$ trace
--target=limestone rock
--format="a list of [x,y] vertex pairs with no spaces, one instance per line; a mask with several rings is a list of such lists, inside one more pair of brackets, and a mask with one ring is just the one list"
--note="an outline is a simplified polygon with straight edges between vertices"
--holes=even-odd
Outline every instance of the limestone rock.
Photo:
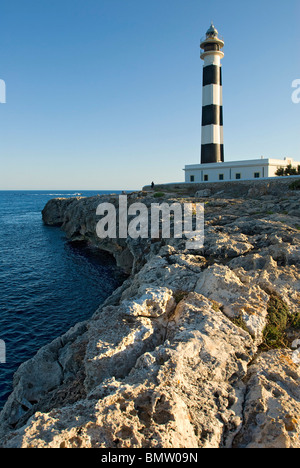
[[212,191],[209,189],[203,189],[205,190],[200,190],[195,193],[195,198],[206,198],[211,196],[212,195]]
[[[49,447],[53,448],[66,447],[134,447],[182,447],[218,447],[225,442],[229,444],[242,423],[242,408],[238,403],[238,395],[243,392],[242,380],[247,372],[247,366],[253,355],[253,344],[250,336],[238,327],[233,327],[230,321],[220,311],[215,313],[210,302],[203,297],[193,293],[180,303],[175,311],[163,341],[159,344],[149,342],[140,357],[132,364],[131,369],[122,379],[114,377],[100,377],[87,398],[65,408],[56,409],[47,414],[37,413],[26,427],[10,433],[3,443],[4,447]],[[123,360],[131,359],[130,345],[123,349]],[[104,329],[97,334],[104,341],[108,338]],[[202,411],[203,404],[207,410]],[[144,341],[141,334],[139,340]]]
[[231,258],[238,257],[245,254],[249,252],[253,249],[253,245],[249,241],[248,237],[243,234],[229,233],[225,233],[215,230],[207,229],[205,237],[205,245],[204,252],[205,256],[213,256],[221,258]]
[[[130,274],[124,284],[113,293],[89,320],[77,326],[45,347],[31,360],[21,366],[15,375],[13,392],[0,415],[0,447],[85,448],[274,448],[299,448],[299,371],[300,367],[299,326],[288,335],[292,349],[278,349],[262,352],[259,346],[268,320],[268,304],[271,296],[276,295],[287,304],[292,318],[298,318],[300,299],[300,243],[299,220],[296,216],[299,209],[299,193],[288,191],[288,184],[272,183],[265,185],[262,181],[253,187],[246,183],[235,186],[224,183],[205,204],[205,246],[198,250],[187,250],[182,239],[99,239],[96,234],[96,208],[100,202],[118,203],[117,195],[50,201],[42,212],[45,224],[61,226],[70,242],[80,240],[113,254],[119,265]],[[136,192],[128,197],[129,203],[139,201],[149,206],[158,200],[150,193]],[[170,193],[162,201],[196,202],[180,188],[180,197]]]
[[261,354],[249,370],[244,415],[244,423],[243,428],[236,441],[238,448],[300,448],[300,422],[299,418],[300,410],[300,367],[293,361],[291,352],[286,350],[280,350]]
[[266,325],[267,312],[267,308],[269,297],[260,287],[253,282],[243,282],[236,274],[236,273],[226,266],[220,265],[213,265],[202,273],[196,285],[195,291],[221,304],[223,308],[224,313],[230,317],[235,318],[242,318],[250,333],[259,342],[262,338],[262,333]]
[[40,405],[44,409],[49,409],[49,403],[53,397],[52,405],[59,398],[53,396],[59,388],[61,393],[61,398],[64,398],[64,392],[69,392],[70,401],[72,398],[71,393],[74,391],[81,396],[82,390],[79,385],[75,391],[73,383],[78,384],[76,381],[82,366],[82,361],[84,354],[83,338],[86,331],[86,322],[78,324],[61,337],[57,338],[51,343],[43,348],[30,360],[21,365],[14,376],[14,389],[0,415],[0,439],[9,427],[13,427],[23,423],[36,411],[36,404]]

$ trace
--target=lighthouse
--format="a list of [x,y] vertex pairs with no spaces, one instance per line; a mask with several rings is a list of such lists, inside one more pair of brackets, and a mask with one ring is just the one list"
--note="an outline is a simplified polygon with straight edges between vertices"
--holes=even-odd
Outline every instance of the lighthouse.
[[224,56],[222,49],[224,46],[224,41],[218,36],[220,35],[212,23],[205,36],[201,41],[200,48],[202,48],[200,58],[204,61],[203,70],[203,84],[202,107],[202,122],[201,145],[201,164],[217,163],[224,162],[223,120],[222,78],[221,60]]
[[190,164],[185,166],[185,183],[190,184],[197,184],[200,190],[203,184],[216,183],[220,183],[220,190],[223,182],[251,180],[256,181],[260,179],[266,179],[278,177],[278,169],[284,169],[290,166],[297,168],[300,163],[288,157],[274,158],[265,158],[262,156],[258,159],[228,161],[224,162],[223,117],[222,80],[221,60],[224,56],[223,50],[224,42],[216,29],[212,23],[205,36],[200,42],[201,53],[200,57],[204,61],[203,70],[203,88],[202,121],[201,162],[196,164]]

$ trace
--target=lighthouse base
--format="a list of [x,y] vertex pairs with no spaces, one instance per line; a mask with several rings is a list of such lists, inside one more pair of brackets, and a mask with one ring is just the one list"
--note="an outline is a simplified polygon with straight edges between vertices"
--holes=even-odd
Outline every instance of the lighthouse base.
[[[223,181],[246,180],[276,177],[277,170],[280,168],[285,168],[290,165],[297,168],[300,164],[300,163],[288,158],[282,159],[264,159],[224,162],[220,161],[221,153],[221,149],[216,155],[216,163],[206,163],[205,160],[207,154],[211,160],[211,153],[208,148],[207,149],[207,153],[203,152],[202,164],[190,165],[185,166],[185,182],[188,183],[214,182]],[[208,147],[212,145],[205,145],[202,149]],[[221,146],[215,145],[219,148]]]

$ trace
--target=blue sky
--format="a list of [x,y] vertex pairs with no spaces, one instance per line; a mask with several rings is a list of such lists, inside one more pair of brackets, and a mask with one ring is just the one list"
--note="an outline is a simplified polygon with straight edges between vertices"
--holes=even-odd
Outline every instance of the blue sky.
[[158,182],[184,181],[183,165],[199,162],[201,139],[202,62],[199,57],[200,38],[204,35],[212,20],[225,40],[223,73],[225,159],[232,160],[266,157],[282,158],[288,156],[300,161],[300,104],[292,104],[292,81],[300,78],[300,47],[299,32],[300,0],[278,1],[191,0],[0,0],[0,79],[5,80],[7,88],[7,104],[0,104],[0,189],[59,189],[83,190],[138,189],[152,181]]

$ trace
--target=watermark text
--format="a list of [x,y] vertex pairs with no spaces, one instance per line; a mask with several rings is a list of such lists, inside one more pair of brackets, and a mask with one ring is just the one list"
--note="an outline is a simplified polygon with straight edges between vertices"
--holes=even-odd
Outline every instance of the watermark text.
[[6,102],[6,84],[4,80],[0,79],[0,104],[5,104]]
[[120,195],[118,209],[114,204],[105,202],[98,205],[96,214],[101,217],[96,227],[96,231],[99,238],[124,239],[130,237],[133,239],[168,239],[172,238],[177,239],[184,239],[186,242],[186,248],[192,250],[203,248],[204,242],[204,204],[200,203],[175,203],[171,204],[165,203],[152,203],[150,207],[142,203],[133,203],[128,207],[128,200],[126,195]]
[[6,362],[6,345],[4,341],[2,340],[0,340],[0,364],[5,364]]
[[299,104],[300,102],[300,79],[295,79],[292,83],[292,88],[296,88],[295,89],[292,94],[292,102],[295,104]]

